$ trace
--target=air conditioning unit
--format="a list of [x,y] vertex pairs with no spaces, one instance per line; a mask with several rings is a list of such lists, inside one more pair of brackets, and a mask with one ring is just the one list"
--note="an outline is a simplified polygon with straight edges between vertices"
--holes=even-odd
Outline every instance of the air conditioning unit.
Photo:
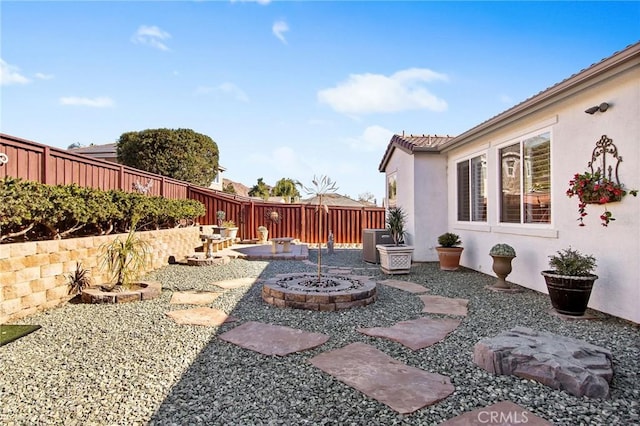
[[391,233],[386,229],[363,229],[362,242],[363,240],[363,260],[366,262],[378,264],[380,261],[379,254],[376,248],[376,244],[392,244]]

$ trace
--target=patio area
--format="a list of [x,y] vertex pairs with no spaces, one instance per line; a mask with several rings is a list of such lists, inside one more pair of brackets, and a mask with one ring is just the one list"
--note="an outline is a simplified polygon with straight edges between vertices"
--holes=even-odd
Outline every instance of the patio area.
[[[640,424],[640,327],[594,311],[595,319],[570,321],[551,314],[548,296],[525,289],[519,293],[498,293],[486,289],[496,278],[465,269],[453,272],[441,272],[436,263],[413,264],[411,274],[392,278],[406,283],[383,284],[391,277],[382,274],[378,266],[363,262],[360,250],[337,249],[333,255],[323,254],[323,272],[369,276],[378,283],[377,301],[367,306],[334,312],[325,312],[280,308],[265,303],[261,296],[262,282],[281,273],[316,272],[317,250],[310,249],[307,260],[247,260],[239,257],[224,265],[201,267],[170,265],[144,278],[162,282],[162,295],[154,300],[117,305],[68,304],[18,321],[43,326],[40,330],[0,348],[0,363],[4,368],[0,381],[0,424],[234,424],[249,425],[276,424],[436,425],[470,411],[508,400],[538,417],[557,425]],[[614,372],[609,399],[580,398],[529,379],[493,375],[473,364],[473,346],[479,341],[519,326],[579,339],[612,351]],[[316,367],[311,359],[353,344],[366,344],[409,367],[449,377],[454,392],[440,401],[404,415]],[[257,323],[293,328],[329,337],[310,349],[283,355],[265,355],[219,337],[239,326]],[[457,320],[461,323],[440,342],[414,350],[398,342],[364,334],[357,329],[386,327],[421,318]],[[224,314],[217,325],[180,325],[166,313],[197,308],[183,299],[176,303],[175,295],[191,292],[201,309],[211,309]],[[426,295],[468,300],[466,316],[424,312],[425,304],[418,292],[422,286]],[[228,315],[233,321],[223,322]]]

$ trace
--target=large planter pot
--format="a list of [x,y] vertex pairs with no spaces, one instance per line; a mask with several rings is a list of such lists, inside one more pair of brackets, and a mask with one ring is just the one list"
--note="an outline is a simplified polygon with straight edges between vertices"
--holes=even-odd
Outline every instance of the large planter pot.
[[553,308],[558,312],[565,315],[576,316],[583,316],[587,307],[594,282],[598,277],[597,275],[579,276],[566,276],[557,274],[552,271],[543,271],[540,273],[544,276]]
[[268,234],[269,234],[268,230],[264,230],[264,231],[259,230],[258,233],[258,238],[259,236],[258,243],[267,243],[268,239]]
[[224,231],[224,237],[233,239],[231,240],[234,241],[235,241],[239,227],[232,227],[230,228],[226,228]]
[[393,275],[396,274],[406,274],[410,273],[412,256],[414,250],[414,246],[409,246],[401,245],[397,246],[393,245],[376,245],[376,249],[378,250],[380,257],[380,263],[381,269],[384,273]]
[[512,259],[516,256],[512,256],[490,255],[493,259],[493,263],[492,268],[497,277],[497,279],[493,286],[494,288],[499,289],[508,289],[511,287],[506,283],[506,278],[512,271]]
[[458,269],[461,255],[463,248],[461,247],[436,247],[436,252],[437,250],[441,270],[450,271],[454,271]]

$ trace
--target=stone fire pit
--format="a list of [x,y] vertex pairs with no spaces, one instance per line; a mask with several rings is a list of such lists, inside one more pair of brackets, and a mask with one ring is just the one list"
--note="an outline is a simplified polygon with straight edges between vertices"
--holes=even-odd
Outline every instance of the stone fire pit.
[[333,311],[368,305],[375,302],[377,295],[376,283],[366,276],[322,274],[319,282],[317,274],[310,274],[293,273],[291,274],[281,274],[264,282],[262,293],[263,300],[275,306],[322,311]]

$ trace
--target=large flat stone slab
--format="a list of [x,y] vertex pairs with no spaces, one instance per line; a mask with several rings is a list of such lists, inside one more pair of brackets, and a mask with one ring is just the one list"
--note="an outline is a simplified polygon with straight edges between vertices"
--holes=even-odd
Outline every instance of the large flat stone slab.
[[186,324],[208,326],[218,326],[226,322],[236,321],[236,318],[228,315],[224,312],[220,310],[207,307],[201,307],[199,308],[194,308],[182,310],[177,310],[168,312],[165,314],[179,324]]
[[609,396],[609,383],[613,375],[612,355],[609,350],[583,341],[546,332],[540,332],[524,327],[516,327],[495,337],[483,339],[474,346],[473,360],[480,367],[492,373],[506,375],[513,375],[537,381],[555,389],[560,389],[579,397],[605,398]]
[[184,291],[180,292],[174,292],[170,301],[170,304],[186,304],[205,305],[210,304],[223,293],[216,292],[200,291]]
[[515,425],[540,426],[553,426],[553,424],[537,416],[520,406],[510,401],[502,401],[492,405],[468,412],[439,424],[439,426],[465,426],[488,425],[502,425],[506,426]]
[[419,284],[408,281],[397,280],[391,279],[386,279],[388,280],[379,281],[379,283],[415,294],[425,293],[429,290],[427,288]]
[[319,346],[329,340],[329,336],[324,334],[307,332],[299,329],[257,322],[247,322],[220,335],[220,339],[257,352],[267,355],[275,355],[284,356],[289,354],[306,350]]
[[388,406],[392,409],[403,414],[411,413],[426,406],[433,404],[447,397],[454,391],[454,387],[451,383],[449,377],[435,373],[431,373],[405,364],[390,357],[372,346],[362,343],[352,343],[342,348],[319,354],[309,360],[313,365],[348,385],[353,387],[368,396]]
[[432,319],[425,317],[417,319],[399,322],[390,327],[361,328],[357,330],[362,333],[374,337],[380,337],[401,343],[406,346],[415,351],[432,345],[442,340],[460,325],[461,320],[455,319]]
[[466,316],[467,314],[468,299],[451,298],[429,295],[422,295],[418,296],[424,303],[423,313],[445,314],[457,316]]
[[249,286],[253,285],[259,278],[235,278],[237,279],[232,279],[213,282],[212,284],[218,287],[225,289],[232,289]]

